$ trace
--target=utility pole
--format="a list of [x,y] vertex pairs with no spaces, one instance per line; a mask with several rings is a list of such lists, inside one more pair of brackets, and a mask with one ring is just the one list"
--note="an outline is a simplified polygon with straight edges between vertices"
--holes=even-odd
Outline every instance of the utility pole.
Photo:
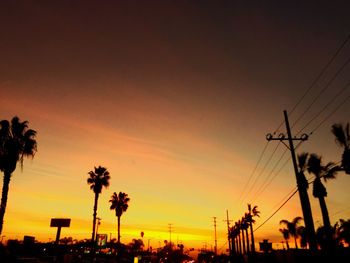
[[217,227],[216,222],[216,217],[213,217],[214,225],[215,240],[214,252],[216,256],[217,254],[217,238],[216,225]]
[[[298,139],[297,137],[292,137],[291,131],[288,119],[287,111],[284,109],[284,115],[287,133],[287,137],[282,132],[278,137],[274,138],[272,134],[267,134],[266,137],[267,141],[274,140],[278,140],[281,142],[290,150],[294,169],[295,174],[296,178],[299,195],[300,200],[306,229],[308,235],[308,239],[310,250],[315,251],[317,250],[317,246],[314,225],[310,203],[307,191],[308,183],[305,177],[299,172],[295,153],[295,149],[293,143],[294,140],[305,141],[309,138],[306,134],[301,135]],[[289,141],[289,147],[286,143],[285,145],[284,141]]]
[[228,233],[227,231],[228,239],[229,251],[229,255],[231,255],[232,250],[231,246],[230,233],[230,222],[232,222],[232,220],[229,220],[228,210],[226,210],[226,215],[227,219],[226,220],[222,220],[227,223],[227,229]]

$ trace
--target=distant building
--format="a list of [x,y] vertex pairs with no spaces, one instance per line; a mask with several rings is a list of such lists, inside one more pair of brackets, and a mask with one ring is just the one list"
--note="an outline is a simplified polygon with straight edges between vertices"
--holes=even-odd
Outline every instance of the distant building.
[[269,240],[268,239],[264,239],[263,242],[259,242],[260,247],[260,251],[262,251],[266,253],[272,251],[272,243],[267,241]]

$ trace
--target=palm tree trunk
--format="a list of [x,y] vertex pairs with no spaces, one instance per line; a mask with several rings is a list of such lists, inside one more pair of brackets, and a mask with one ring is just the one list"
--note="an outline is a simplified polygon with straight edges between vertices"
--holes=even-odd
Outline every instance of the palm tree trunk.
[[118,221],[118,241],[117,241],[119,245],[120,243],[120,216],[117,217]]
[[248,226],[245,230],[245,234],[247,242],[247,252],[249,255],[250,250],[249,237],[248,230]]
[[239,249],[239,254],[242,254],[242,246],[241,239],[240,230],[238,235]]
[[255,253],[255,247],[253,229],[252,223],[251,221],[249,225],[250,225],[251,240],[251,252],[254,253]]
[[231,239],[231,252],[233,256],[236,252],[235,239],[233,236]]
[[246,253],[245,244],[244,230],[242,229],[241,233],[242,231],[242,240],[243,254],[245,254]]
[[323,222],[324,226],[327,230],[327,231],[331,229],[331,226],[329,216],[328,210],[326,204],[324,197],[319,197],[319,202],[322,214]]
[[331,249],[332,245],[332,227],[330,223],[330,220],[328,211],[326,203],[324,197],[319,197],[319,202],[321,209],[322,214],[323,222],[325,228],[326,234],[326,249]]
[[250,248],[249,249],[250,245],[249,242],[248,227],[245,229],[244,228],[245,234],[245,238],[247,245],[247,254],[249,254]]
[[3,224],[5,212],[7,204],[8,195],[10,179],[11,179],[11,173],[4,171],[3,185],[2,190],[2,194],[0,208],[0,235],[1,235],[3,227]]
[[92,244],[91,243],[92,247],[92,251],[93,250],[95,246],[94,247],[95,239],[96,222],[97,213],[98,197],[99,197],[98,193],[95,193],[94,205],[93,210],[93,221],[92,236],[91,240]]
[[296,236],[294,236],[295,246],[296,249],[298,249],[297,240]]
[[286,242],[287,250],[289,250],[290,249],[289,244],[287,239],[286,238]]

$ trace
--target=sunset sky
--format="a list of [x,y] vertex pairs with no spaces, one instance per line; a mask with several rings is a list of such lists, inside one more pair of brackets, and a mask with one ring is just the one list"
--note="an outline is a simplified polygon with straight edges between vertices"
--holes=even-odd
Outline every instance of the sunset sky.
[[[2,1],[0,5],[0,119],[10,119],[16,115],[29,122],[30,128],[37,130],[38,151],[34,159],[25,160],[23,170],[18,166],[12,177],[3,231],[6,240],[31,235],[42,241],[55,238],[56,229],[49,227],[51,217],[72,218],[71,227],[62,230],[61,236],[71,236],[78,239],[91,238],[93,194],[86,182],[88,172],[98,165],[106,167],[111,175],[110,187],[103,190],[99,200],[98,215],[102,220],[99,232],[117,237],[115,213],[109,210],[108,202],[113,192],[127,192],[131,199],[129,208],[122,218],[121,240],[125,243],[145,232],[144,240],[155,247],[169,239],[168,224],[172,222],[172,241],[199,248],[214,245],[213,216],[217,217],[218,249],[226,249],[226,209],[233,222],[241,218],[250,203],[259,207],[262,217],[257,219],[255,228],[271,215],[296,185],[291,161],[282,167],[290,155],[286,153],[277,164],[287,147],[274,141],[270,142],[258,166],[254,171],[266,143],[265,134],[274,131],[283,120],[283,111],[292,109],[350,33],[349,1],[340,1],[243,1]],[[350,57],[350,43],[347,43],[335,60],[290,116],[291,125],[302,115],[293,128],[295,134],[324,109],[302,132],[314,134],[296,150],[319,153],[325,161],[340,161],[342,149],[336,145],[330,130],[333,122],[349,123],[350,99],[342,103],[349,96],[350,66],[346,66],[329,87],[320,93],[345,61]],[[340,172],[337,179],[327,182],[327,203],[332,225],[341,218],[350,219],[350,176]],[[275,242],[281,242],[279,220],[302,216],[298,194],[295,195],[275,216],[256,232],[257,241],[267,238]],[[322,223],[319,205],[309,190],[315,225],[319,227]],[[338,105],[342,106],[328,119],[324,120]],[[315,99],[311,109],[302,114]],[[277,133],[286,131],[283,124]],[[338,92],[342,93],[329,103]],[[277,146],[275,154],[268,160]]]

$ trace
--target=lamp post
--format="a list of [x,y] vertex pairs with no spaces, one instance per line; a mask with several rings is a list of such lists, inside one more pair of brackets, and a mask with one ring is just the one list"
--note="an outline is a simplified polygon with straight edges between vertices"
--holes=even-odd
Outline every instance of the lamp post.
[[96,239],[98,234],[98,230],[100,223],[101,225],[101,221],[102,219],[98,217],[95,219],[99,222],[97,222],[96,230],[96,234],[95,241]]

